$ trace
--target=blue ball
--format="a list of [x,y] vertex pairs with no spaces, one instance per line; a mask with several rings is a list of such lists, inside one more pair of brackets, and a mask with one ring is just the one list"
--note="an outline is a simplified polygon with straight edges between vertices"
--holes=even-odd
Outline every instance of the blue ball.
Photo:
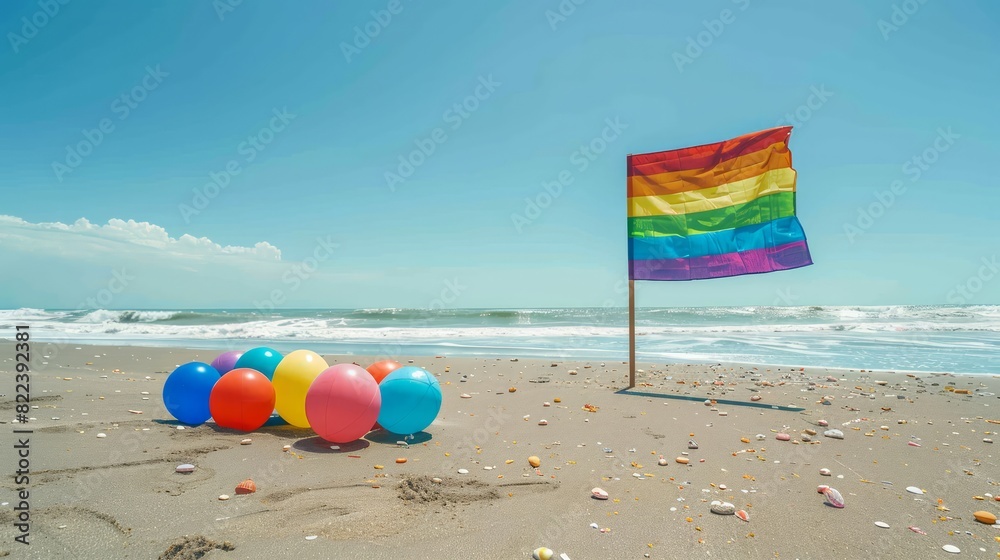
[[178,367],[169,375],[164,385],[162,396],[164,404],[170,414],[183,423],[191,425],[200,425],[212,417],[209,407],[210,394],[216,382],[220,379],[220,375],[216,369],[207,364],[199,362],[191,362]]
[[422,431],[433,422],[440,410],[442,401],[442,394],[439,382],[432,374],[422,368],[407,366],[395,370],[383,379],[379,385],[382,402],[377,422],[387,431],[397,434],[408,435]]
[[257,371],[266,376],[269,380],[273,379],[275,369],[284,357],[277,351],[267,347],[258,347],[245,352],[236,362],[234,369],[241,368],[249,368]]

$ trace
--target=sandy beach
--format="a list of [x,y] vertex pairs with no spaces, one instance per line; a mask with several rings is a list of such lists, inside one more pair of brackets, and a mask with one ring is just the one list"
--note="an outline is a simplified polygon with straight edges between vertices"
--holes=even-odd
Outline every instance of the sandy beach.
[[[1000,413],[1000,377],[742,366],[640,364],[639,386],[625,394],[626,363],[436,357],[411,359],[438,376],[445,396],[440,415],[430,429],[402,446],[398,436],[379,433],[336,450],[309,431],[276,424],[247,435],[208,424],[181,429],[160,403],[165,377],[180,363],[211,360],[218,353],[186,349],[64,345],[56,348],[36,343],[31,388],[33,410],[27,427],[13,423],[13,357],[3,359],[8,380],[0,401],[5,441],[14,441],[12,430],[30,428],[30,547],[14,542],[15,451],[5,443],[0,555],[15,558],[530,558],[532,550],[543,545],[574,560],[598,558],[917,558],[950,557],[941,546],[956,545],[964,558],[994,558],[1000,555],[1000,528],[976,522],[973,511],[1000,512],[1000,465],[997,459]],[[728,501],[749,514],[749,521],[709,512],[712,500]],[[847,507],[832,508],[816,489],[821,483],[839,490]],[[234,487],[247,477],[256,481],[257,493],[235,496]],[[326,356],[328,363],[370,363],[375,358]],[[594,487],[606,489],[610,500],[592,499]],[[174,472],[182,462],[196,465],[192,474]],[[843,440],[823,436],[829,427],[843,431]],[[537,471],[528,464],[529,455],[541,458]]]

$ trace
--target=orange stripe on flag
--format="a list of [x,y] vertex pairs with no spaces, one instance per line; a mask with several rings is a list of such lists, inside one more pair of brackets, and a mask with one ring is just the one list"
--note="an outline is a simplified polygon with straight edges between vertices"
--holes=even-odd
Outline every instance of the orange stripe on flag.
[[761,150],[741,155],[724,161],[714,167],[662,173],[650,175],[635,175],[629,178],[628,196],[652,196],[673,194],[713,187],[758,176],[768,171],[791,167],[791,154],[785,142],[779,142]]

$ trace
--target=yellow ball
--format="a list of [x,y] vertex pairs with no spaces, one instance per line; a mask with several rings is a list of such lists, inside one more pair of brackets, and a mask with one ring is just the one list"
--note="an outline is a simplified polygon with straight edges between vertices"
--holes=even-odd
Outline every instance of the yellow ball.
[[291,425],[302,428],[310,427],[305,411],[305,403],[306,395],[311,384],[320,373],[329,368],[327,362],[320,356],[314,352],[307,350],[296,350],[284,357],[275,369],[272,381],[275,392],[275,409],[282,418]]

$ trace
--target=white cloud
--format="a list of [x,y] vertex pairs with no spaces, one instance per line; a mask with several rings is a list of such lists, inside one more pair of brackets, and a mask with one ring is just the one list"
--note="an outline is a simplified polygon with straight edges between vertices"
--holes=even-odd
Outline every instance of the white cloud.
[[196,258],[227,256],[255,261],[274,262],[281,261],[281,250],[264,240],[251,247],[233,246],[223,246],[205,237],[198,238],[184,233],[178,238],[172,238],[164,228],[148,222],[138,222],[131,220],[111,219],[104,225],[94,224],[82,217],[72,224],[53,222],[32,223],[14,216],[0,215],[0,242],[11,242],[11,249],[16,246],[35,253],[47,252],[68,256],[74,255],[85,258],[92,255],[120,251],[124,248],[131,249],[135,252],[151,252]]

